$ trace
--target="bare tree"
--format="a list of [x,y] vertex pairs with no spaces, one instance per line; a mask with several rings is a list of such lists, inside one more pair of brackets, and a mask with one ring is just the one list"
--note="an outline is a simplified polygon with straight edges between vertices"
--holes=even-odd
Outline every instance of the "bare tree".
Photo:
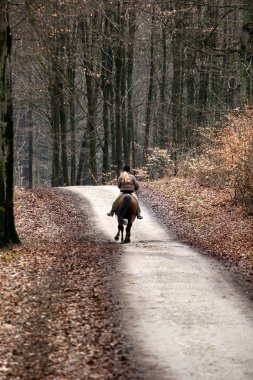
[[7,0],[1,0],[0,3],[0,245],[11,242],[18,243],[19,239],[15,227],[13,205],[13,165],[14,167],[13,148],[14,137],[13,118],[12,90],[11,75],[11,50],[12,44],[10,27],[9,22],[9,6]]
[[[251,31],[252,5],[248,0],[238,0],[232,4],[227,0],[216,0],[181,2],[174,0],[155,2],[145,1],[113,0],[109,2],[77,0],[73,2],[62,0],[51,1],[47,0],[24,0],[26,7],[22,8],[24,21],[19,24],[19,36],[17,41],[29,56],[29,45],[37,52],[32,64],[26,60],[18,60],[14,68],[19,104],[27,114],[29,106],[43,121],[43,128],[34,117],[33,136],[43,135],[49,152],[45,160],[44,148],[34,149],[34,154],[41,158],[37,161],[47,168],[47,173],[52,172],[52,185],[56,186],[71,183],[105,183],[112,173],[120,172],[124,160],[135,167],[144,165],[148,150],[157,147],[167,150],[175,162],[175,175],[181,158],[190,151],[198,152],[200,144],[200,132],[209,124],[223,117],[231,109],[252,101],[252,35]],[[31,36],[31,24],[34,31],[32,44],[25,43]],[[28,135],[27,131],[25,145],[27,156]],[[28,70],[33,73],[34,79],[32,83]],[[24,86],[27,90],[22,92]]]

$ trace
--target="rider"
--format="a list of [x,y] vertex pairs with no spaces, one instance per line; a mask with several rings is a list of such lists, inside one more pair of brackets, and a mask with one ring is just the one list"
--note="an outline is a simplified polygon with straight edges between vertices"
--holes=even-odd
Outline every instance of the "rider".
[[143,219],[143,217],[141,214],[141,212],[138,200],[137,195],[132,193],[135,193],[133,192],[139,189],[139,185],[135,176],[131,174],[130,173],[130,167],[126,164],[123,168],[123,173],[119,176],[118,181],[118,189],[119,187],[121,193],[113,203],[111,211],[106,215],[111,216],[113,216],[116,211],[118,203],[122,196],[127,193],[128,194],[133,194],[137,202],[137,208],[138,206],[137,213],[137,219]]

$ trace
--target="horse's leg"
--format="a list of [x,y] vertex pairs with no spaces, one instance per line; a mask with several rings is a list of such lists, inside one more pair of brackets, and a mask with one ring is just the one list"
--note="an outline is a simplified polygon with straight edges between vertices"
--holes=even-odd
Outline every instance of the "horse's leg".
[[120,236],[121,233],[121,240],[122,244],[124,240],[123,236],[124,230],[124,226],[120,224],[118,224],[118,231],[115,237],[115,240],[118,241]]
[[118,224],[118,231],[115,237],[115,240],[118,241],[119,240],[120,230],[120,224]]
[[130,243],[130,233],[132,225],[132,224],[131,220],[128,220],[128,223],[126,229],[126,234],[125,241],[123,242],[127,243]]
[[124,226],[122,225],[120,226],[121,236],[121,241],[123,244],[124,240],[123,236],[124,232]]

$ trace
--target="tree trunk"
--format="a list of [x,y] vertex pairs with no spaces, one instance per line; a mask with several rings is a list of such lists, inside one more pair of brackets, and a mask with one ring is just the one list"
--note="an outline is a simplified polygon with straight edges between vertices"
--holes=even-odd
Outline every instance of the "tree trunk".
[[[183,81],[183,67],[182,48],[182,44],[180,36],[175,30],[172,39],[173,67],[172,90],[172,158],[174,162],[174,174],[176,175],[179,169],[177,168],[179,156],[181,152],[182,146],[183,131],[182,118],[182,103]],[[178,24],[176,28],[179,28]]]
[[[136,19],[135,10],[131,10],[129,17],[129,40],[127,54],[127,143],[132,154],[131,161],[131,165],[133,168],[136,166],[135,157],[135,147],[134,128],[133,105],[133,74],[134,46],[136,26]],[[129,160],[130,162],[130,157]]]
[[152,104],[154,93],[154,69],[155,71],[154,62],[154,48],[155,26],[155,18],[153,14],[152,19],[151,31],[150,40],[150,63],[149,80],[148,93],[146,109],[145,131],[144,146],[144,164],[146,161],[146,157],[148,152],[149,144],[150,130],[151,116],[152,108]]
[[[122,41],[119,40],[117,46],[115,50],[115,121],[116,135],[115,133],[116,141],[116,170],[118,176],[122,168],[122,153],[123,149],[122,141],[123,137],[122,122],[122,94],[121,89],[122,81],[123,59]],[[123,20],[121,19],[122,13],[122,5],[121,0],[118,5],[117,12],[117,18],[116,22],[118,27],[119,33],[119,38],[123,38],[121,33],[122,29],[122,24]]]
[[57,83],[58,81],[58,89],[59,109],[60,131],[61,155],[61,166],[63,183],[64,187],[69,185],[68,167],[67,148],[67,109],[65,99],[65,81],[66,75],[64,61],[64,48],[66,44],[66,37],[63,33],[57,41],[59,45],[58,66],[57,74],[58,78]]
[[13,147],[14,139],[13,116],[12,91],[11,74],[11,45],[12,47],[11,34],[8,19],[8,1],[1,0],[0,3],[0,245],[5,245],[11,242],[16,243],[20,242],[15,228],[13,204],[13,170],[14,156]]
[[58,71],[59,79],[59,110],[60,130],[61,152],[61,161],[62,173],[63,185],[68,187],[69,183],[68,169],[67,148],[67,120],[66,109],[64,91],[63,79],[64,77],[64,72],[61,61],[60,63],[59,61],[59,73]]
[[122,123],[121,114],[121,76],[122,68],[121,53],[121,49],[120,47],[117,49],[115,62],[116,70],[115,92],[115,112],[116,134],[115,133],[116,140],[116,165],[117,173],[118,175],[122,167],[122,126],[121,121]]
[[33,132],[31,131],[29,131],[29,171],[28,186],[31,190],[33,187]]
[[102,178],[102,182],[104,185],[109,178],[109,105],[108,107],[109,99],[109,91],[108,87],[106,83],[105,83],[101,86],[103,86],[103,118],[104,134],[103,153],[103,157]]
[[51,182],[53,187],[61,186],[60,167],[60,129],[59,112],[58,95],[57,66],[54,58],[52,61],[52,65],[50,83],[49,91],[50,93],[51,117],[52,142],[53,147],[52,160],[52,180]]
[[[126,68],[126,51],[125,46],[122,46],[121,58],[122,60],[121,84],[121,122],[122,128],[123,146],[124,162],[128,164],[129,164],[130,154],[127,136],[127,131],[126,110],[126,77],[127,73]],[[125,33],[124,28],[121,33]]]
[[167,78],[167,50],[166,27],[167,26],[163,25],[162,30],[162,72],[160,88],[160,104],[159,125],[160,125],[159,132],[159,144],[160,148],[164,149],[167,148],[167,134],[165,120],[166,100]]
[[77,174],[75,184],[78,185],[78,186],[82,184],[82,180],[84,169],[85,154],[85,150],[87,145],[86,140],[86,131],[85,131],[81,146],[80,153],[79,162],[77,170]]
[[116,139],[115,122],[116,118],[115,111],[115,95],[113,85],[112,83],[109,87],[109,99],[110,121],[111,141],[111,159],[113,170],[114,171],[116,167]]
[[104,139],[103,146],[103,155],[102,178],[103,185],[109,178],[109,112],[110,92],[111,72],[111,66],[110,62],[112,58],[110,54],[111,50],[108,44],[109,30],[109,22],[107,17],[104,23],[104,47],[102,51],[102,81],[103,103],[103,109],[102,113],[103,117]]
[[96,45],[96,39],[98,31],[97,28],[98,20],[96,11],[91,20],[87,17],[81,25],[82,31],[82,39],[84,50],[84,58],[85,76],[87,91],[87,125],[89,136],[89,148],[90,154],[89,158],[90,170],[90,176],[92,185],[97,185],[97,170],[96,157],[97,153],[96,122],[97,107],[98,85],[95,77],[96,71],[95,64],[94,60],[95,58],[93,50]]
[[75,94],[75,88],[76,66],[76,50],[77,46],[76,42],[77,34],[77,23],[75,22],[73,26],[72,36],[71,40],[69,40],[67,48],[68,59],[67,74],[69,95],[68,99],[69,105],[70,131],[70,147],[71,151],[70,156],[70,181],[71,185],[75,185],[76,173],[76,123],[75,119],[76,115]]
[[195,90],[196,86],[196,78],[195,80],[196,75],[195,60],[196,60],[194,51],[188,51],[186,55],[185,80],[186,89],[187,109],[187,127],[185,130],[185,145],[187,146],[187,150],[197,145],[196,136],[196,112],[195,108],[196,104]]
[[[111,176],[113,177],[115,172],[116,166],[116,131],[115,122],[116,118],[115,103],[115,91],[114,82],[111,76],[111,79],[109,83],[109,109],[110,115],[109,124],[110,134],[111,156],[111,166],[112,164]],[[109,70],[111,74],[114,74],[115,53],[115,49],[113,45],[109,47],[108,56],[110,59],[108,60],[109,66]],[[114,22],[110,22],[109,34],[112,35],[115,33],[115,24]],[[113,16],[115,17],[114,13]]]
[[[74,97],[75,99],[74,82],[74,70],[71,76],[71,83],[69,99],[69,106],[70,122],[71,142],[70,147],[71,145],[71,156],[70,161],[71,159],[70,165],[71,163],[70,176],[70,181],[71,185],[75,185],[76,171],[76,139],[75,112],[75,102]],[[73,82],[73,87],[72,85]]]
[[91,181],[92,185],[97,185],[97,175],[96,154],[97,150],[96,145],[96,122],[97,100],[97,85],[92,77],[88,74],[86,74],[86,82],[88,98],[88,116],[87,125],[89,133],[90,149],[90,165]]

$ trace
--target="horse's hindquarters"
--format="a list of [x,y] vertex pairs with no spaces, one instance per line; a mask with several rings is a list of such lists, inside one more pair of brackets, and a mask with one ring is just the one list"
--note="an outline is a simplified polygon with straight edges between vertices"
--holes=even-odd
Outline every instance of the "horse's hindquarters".
[[[133,223],[136,218],[138,209],[137,204],[135,197],[129,194],[126,194],[119,200],[117,212],[116,213],[118,217],[118,221],[119,225],[118,228],[118,232],[117,236],[121,230],[122,233],[122,237],[121,241],[125,243],[129,243],[130,241],[130,236],[131,228]],[[125,220],[127,220],[126,233],[125,239],[123,239],[123,235]]]

